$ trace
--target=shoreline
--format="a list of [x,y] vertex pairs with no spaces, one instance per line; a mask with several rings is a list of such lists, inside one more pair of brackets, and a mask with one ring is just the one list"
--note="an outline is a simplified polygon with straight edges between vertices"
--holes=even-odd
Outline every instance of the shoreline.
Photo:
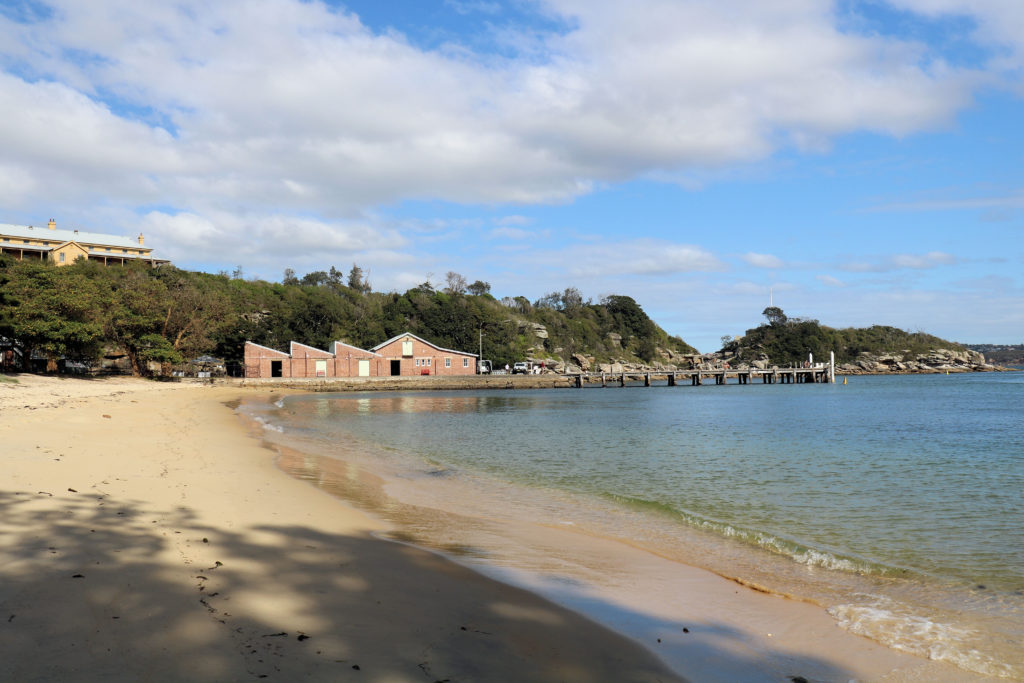
[[[4,633],[0,677],[22,680],[55,680],[84,674],[141,677],[162,670],[164,680],[241,680],[265,675],[282,681],[295,676],[328,680],[356,671],[391,679],[509,680],[505,672],[518,671],[520,680],[677,680],[656,658],[692,680],[780,680],[785,675],[817,680],[987,680],[952,667],[896,652],[840,629],[819,607],[756,592],[715,575],[619,543],[556,529],[525,526],[518,533],[577,558],[580,564],[622,578],[624,593],[594,592],[537,575],[454,563],[433,552],[374,538],[390,525],[283,473],[272,454],[224,403],[275,392],[269,387],[166,385],[134,380],[65,380],[22,377],[40,391],[31,402],[14,385],[0,384],[0,434],[12,465],[2,479],[4,515],[0,516],[0,626]],[[576,612],[617,626],[615,633]],[[344,476],[358,475],[340,460]]]
[[[812,600],[763,589],[630,543],[627,539],[574,525],[572,512],[554,512],[519,486],[510,491],[474,474],[467,485],[460,476],[425,462],[397,468],[385,451],[378,453],[371,443],[334,434],[328,446],[297,442],[286,432],[267,432],[280,451],[279,465],[287,472],[403,529],[400,539],[434,548],[486,574],[542,594],[640,642],[693,680],[728,681],[784,680],[799,675],[811,680],[886,680],[977,681],[996,679],[890,648],[841,628],[838,621]],[[503,515],[509,496],[528,508],[544,509],[543,514]],[[368,488],[362,479],[375,480]]]
[[[474,375],[466,377],[419,377],[323,378],[261,378],[257,379],[231,378],[216,378],[215,384],[241,387],[252,390],[276,391],[285,389],[309,393],[332,392],[486,390],[547,389],[576,389],[577,374],[546,373],[539,375]],[[983,374],[993,372],[1022,372],[1021,368],[994,366],[983,370],[939,369],[925,371],[844,371],[836,370],[837,384],[841,377],[941,375],[948,374]],[[664,382],[665,373],[652,369],[649,374],[660,382]],[[626,386],[638,388],[643,382],[631,380]],[[701,387],[677,386],[672,389],[685,390],[697,389]],[[618,373],[608,373],[609,381],[617,381]],[[586,385],[586,389],[601,388],[595,383]],[[625,373],[634,375],[643,374],[638,371]],[[667,387],[660,383],[651,387]],[[707,386],[714,385],[709,379]],[[735,386],[735,381],[727,385]],[[758,386],[762,382],[752,382]]]

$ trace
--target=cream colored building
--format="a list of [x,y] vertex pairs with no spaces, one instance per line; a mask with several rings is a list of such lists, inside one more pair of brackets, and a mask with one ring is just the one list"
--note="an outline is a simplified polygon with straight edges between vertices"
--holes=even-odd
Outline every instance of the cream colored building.
[[142,233],[135,239],[114,235],[73,230],[58,229],[52,218],[47,227],[23,226],[0,224],[0,253],[21,260],[51,261],[59,266],[72,264],[79,258],[100,262],[106,265],[123,265],[130,262],[143,262],[153,266],[169,263],[166,259],[157,258],[152,253],[152,248],[145,246]]

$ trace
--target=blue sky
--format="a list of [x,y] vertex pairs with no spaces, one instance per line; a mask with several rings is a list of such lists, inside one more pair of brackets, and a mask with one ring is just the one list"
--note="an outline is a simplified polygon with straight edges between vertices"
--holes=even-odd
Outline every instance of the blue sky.
[[428,279],[440,286],[448,270],[491,283],[494,295],[537,297],[573,286],[595,300],[612,293],[633,296],[662,327],[706,351],[758,324],[769,297],[788,314],[839,327],[885,324],[965,342],[1024,343],[1024,6],[1017,0],[731,0],[640,0],[627,4],[575,0],[364,0],[326,3],[291,0],[153,3],[124,0],[0,0],[0,222],[40,225],[52,216],[61,227],[136,235],[181,267],[279,280],[284,273],[362,266],[376,290],[403,290]]

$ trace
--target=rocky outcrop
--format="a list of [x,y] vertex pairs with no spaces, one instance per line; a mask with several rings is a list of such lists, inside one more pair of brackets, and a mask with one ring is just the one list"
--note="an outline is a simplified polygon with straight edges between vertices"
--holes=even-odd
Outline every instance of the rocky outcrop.
[[595,359],[581,354],[577,353],[572,355],[572,360],[583,372],[589,372]]
[[520,330],[533,336],[538,339],[545,340],[549,338],[549,334],[545,326],[542,324],[529,321],[518,321],[517,324]]
[[983,354],[976,351],[953,349],[933,349],[925,353],[913,355],[908,352],[901,353],[875,354],[868,352],[862,352],[853,363],[837,364],[836,374],[895,374],[990,371],[999,370],[997,366],[987,364]]

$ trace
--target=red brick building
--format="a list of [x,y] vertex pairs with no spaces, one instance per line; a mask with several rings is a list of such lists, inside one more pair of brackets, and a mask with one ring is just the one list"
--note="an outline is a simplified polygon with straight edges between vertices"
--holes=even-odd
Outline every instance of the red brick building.
[[443,376],[476,374],[476,365],[477,355],[439,347],[410,333],[403,333],[371,349],[375,353],[384,358],[387,363],[385,374],[393,376],[436,375]]
[[395,337],[370,350],[364,350],[339,341],[333,343],[329,352],[292,341],[288,353],[250,342],[245,343],[244,354],[245,378],[312,378],[442,375],[475,375],[477,355],[443,348],[408,333]]

